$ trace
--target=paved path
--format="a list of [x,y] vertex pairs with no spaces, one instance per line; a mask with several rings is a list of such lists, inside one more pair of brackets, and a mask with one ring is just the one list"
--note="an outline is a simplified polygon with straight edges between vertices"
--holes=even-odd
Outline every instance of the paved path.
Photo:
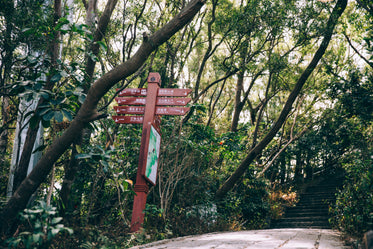
[[132,247],[132,249],[188,249],[192,248],[197,249],[281,249],[345,249],[350,248],[343,245],[343,243],[340,239],[340,234],[335,231],[327,229],[271,229],[269,230],[257,230],[233,232],[214,233],[194,236],[190,236],[156,242],[149,244],[140,246]]

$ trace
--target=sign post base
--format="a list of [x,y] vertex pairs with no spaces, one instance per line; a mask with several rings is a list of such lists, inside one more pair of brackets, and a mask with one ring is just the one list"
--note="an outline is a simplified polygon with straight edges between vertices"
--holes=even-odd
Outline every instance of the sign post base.
[[146,202],[147,196],[149,189],[149,188],[145,182],[142,186],[137,184],[135,185],[134,190],[136,194],[134,198],[133,211],[132,215],[130,232],[138,232],[140,229],[142,225],[144,218],[145,214],[144,213]]

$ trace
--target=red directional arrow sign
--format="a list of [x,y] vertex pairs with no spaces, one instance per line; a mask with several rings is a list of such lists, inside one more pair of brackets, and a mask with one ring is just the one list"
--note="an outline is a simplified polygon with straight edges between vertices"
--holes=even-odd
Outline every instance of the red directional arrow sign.
[[115,111],[116,109],[117,114],[144,114],[145,112],[145,107],[139,106],[114,106]]
[[114,106],[115,111],[119,114],[144,114],[145,112],[145,107],[143,106]]
[[[173,97],[186,97],[190,92],[191,94],[192,89],[187,89],[161,88],[158,91],[158,95],[156,96],[164,97],[168,97],[166,96]],[[118,95],[121,96],[146,96],[147,94],[147,89],[145,88],[128,88],[121,91],[120,91]]]
[[[126,88],[119,92],[118,96],[146,96],[147,92],[147,89],[145,88]],[[118,88],[117,91],[119,90]]]
[[165,96],[176,97],[185,97],[190,93],[192,92],[192,89],[182,89],[164,88],[160,88],[158,91],[158,96],[162,96],[167,97]]
[[[184,115],[191,109],[188,107],[163,107],[157,106],[155,112],[156,115]],[[145,112],[145,107],[137,106],[114,106],[115,111],[116,109],[117,114],[144,114]]]
[[188,107],[156,107],[156,113],[154,114],[161,115],[184,115],[191,109]]
[[[159,105],[184,106],[187,104],[191,101],[191,98],[164,98],[158,97],[156,101],[156,105],[161,106]],[[115,99],[119,105],[145,105],[146,103],[146,98],[136,97],[117,97]]]
[[114,123],[125,124],[142,124],[143,122],[143,116],[112,116],[112,119],[116,122]]
[[145,98],[129,97],[118,97],[114,99],[116,100],[116,102],[120,105],[145,105],[146,101],[146,99]]

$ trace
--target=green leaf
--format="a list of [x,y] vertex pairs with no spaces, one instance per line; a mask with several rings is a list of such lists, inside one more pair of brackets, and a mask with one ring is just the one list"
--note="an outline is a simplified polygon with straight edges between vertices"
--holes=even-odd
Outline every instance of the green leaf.
[[49,80],[53,83],[60,81],[60,80],[62,77],[60,73],[56,73],[58,74],[53,75],[51,79]]
[[61,123],[63,120],[64,115],[61,113],[63,112],[57,111],[55,112],[54,113],[54,119],[55,119],[57,123]]
[[83,103],[85,100],[86,96],[82,94],[80,95],[79,95],[78,99],[79,103],[83,104]]
[[82,154],[82,150],[81,146],[77,145],[75,145],[75,148],[78,153]]
[[89,154],[79,154],[74,157],[79,160],[80,159],[86,159],[91,158],[91,155]]
[[56,27],[60,27],[66,24],[68,24],[71,22],[65,17],[61,17],[58,21],[58,25],[57,23]]
[[60,73],[61,76],[63,77],[67,77],[70,75],[64,70],[63,69]]
[[66,101],[66,98],[64,97],[59,97],[53,100],[51,100],[51,103],[54,105],[59,105]]
[[53,237],[59,233],[60,231],[60,229],[55,228],[51,230],[52,237]]
[[101,165],[105,167],[106,168],[110,167],[109,166],[108,162],[103,160],[100,160]]
[[50,126],[50,121],[47,121],[43,119],[40,121],[42,122],[42,126],[45,128],[49,128]]
[[7,241],[10,241],[8,245],[10,249],[11,248],[17,248],[18,244],[21,242],[21,238],[16,238],[18,239],[12,238],[10,238],[12,239]]
[[67,121],[72,121],[73,117],[69,111],[70,110],[64,109],[60,110],[63,112],[64,117],[65,117],[69,120]]
[[61,217],[57,217],[53,218],[51,222],[52,224],[56,224],[62,221],[64,219]]
[[19,234],[20,236],[29,235],[31,234],[31,232],[25,231],[26,232],[22,232]]
[[27,32],[33,29],[30,28],[25,28],[20,31],[23,33]]
[[92,53],[88,53],[88,54],[92,61],[94,61],[98,62],[99,60],[97,56]]
[[42,226],[40,222],[38,221],[36,221],[34,225],[34,228],[37,229],[41,228]]
[[45,108],[39,109],[38,114],[39,116],[43,116],[44,115],[49,111],[51,111],[51,110],[50,106],[48,106]]
[[47,110],[49,111],[44,115],[42,116],[44,117],[42,117],[44,121],[49,121],[53,118],[55,113],[51,110]]
[[97,41],[97,45],[98,43],[100,47],[105,51],[107,50],[107,48],[106,44],[102,41]]
[[73,234],[73,229],[66,227],[64,227],[64,230],[67,231],[70,235]]
[[89,40],[93,40],[93,35],[88,33],[87,34],[87,38],[88,36]]
[[50,97],[52,93],[50,91],[46,90],[41,90],[39,94],[45,99],[48,100]]

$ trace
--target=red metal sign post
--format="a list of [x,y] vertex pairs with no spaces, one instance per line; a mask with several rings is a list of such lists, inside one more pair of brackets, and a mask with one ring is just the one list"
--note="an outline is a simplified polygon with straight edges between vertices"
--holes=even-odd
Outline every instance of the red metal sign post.
[[[174,107],[176,106],[183,106],[190,102],[191,98],[185,98],[191,91],[191,89],[161,89],[160,86],[161,79],[159,73],[150,73],[148,77],[148,89],[125,89],[120,92],[119,97],[115,99],[119,105],[128,105],[126,106],[118,106],[114,107],[117,113],[126,115],[112,116],[113,120],[117,123],[124,124],[143,124],[142,135],[139,159],[136,181],[134,189],[135,193],[131,224],[131,232],[135,232],[140,229],[144,219],[144,211],[149,188],[148,183],[155,185],[156,173],[159,153],[160,135],[159,127],[160,121],[159,115],[184,115],[189,111],[189,107]],[[164,107],[171,104],[172,107]],[[124,96],[133,96],[131,97],[122,97]],[[169,97],[178,97],[176,98],[167,98]]]

